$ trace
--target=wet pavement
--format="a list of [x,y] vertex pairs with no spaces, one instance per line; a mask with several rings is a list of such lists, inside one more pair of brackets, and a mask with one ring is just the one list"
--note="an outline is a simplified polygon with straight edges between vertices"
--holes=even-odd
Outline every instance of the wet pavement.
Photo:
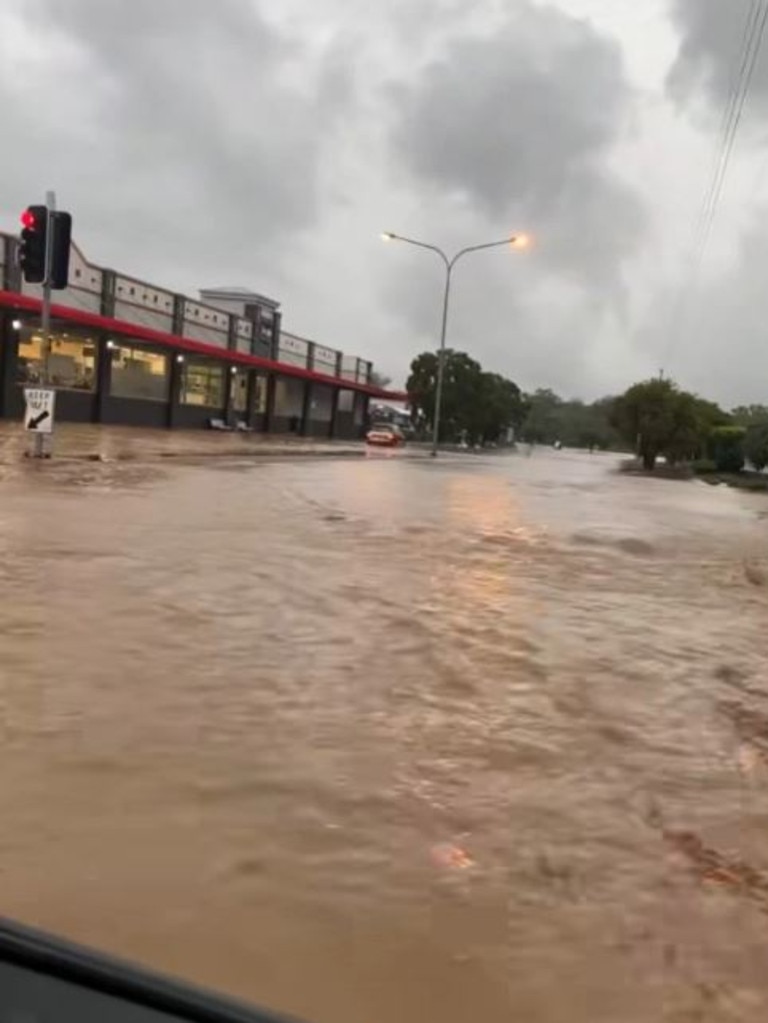
[[[61,423],[57,425],[52,441],[46,439],[46,451],[59,461],[83,460],[108,462],[201,459],[211,457],[276,457],[316,455],[361,456],[366,455],[366,445],[361,441],[348,441],[230,430],[165,430],[120,426],[105,427],[92,424]],[[34,450],[35,436],[24,431],[20,422],[0,421],[0,465],[12,467]]]
[[550,1023],[764,1021],[768,1007],[768,815],[768,500],[728,489],[617,476],[613,457],[542,451],[522,456],[262,461],[223,458],[194,465],[52,463],[16,465],[5,473],[0,507],[2,668],[0,672],[0,903],[4,913],[321,1023],[527,1020]]

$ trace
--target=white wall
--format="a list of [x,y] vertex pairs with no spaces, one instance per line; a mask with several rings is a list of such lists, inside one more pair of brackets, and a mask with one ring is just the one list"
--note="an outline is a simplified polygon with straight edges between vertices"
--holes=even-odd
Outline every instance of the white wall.
[[304,367],[308,366],[309,348],[309,343],[305,340],[289,334],[285,332],[281,332],[279,341],[278,356],[278,360],[289,364]]
[[184,312],[183,333],[186,337],[206,343],[224,349],[228,348],[228,338],[229,318],[228,314],[210,306],[187,299],[184,305]]
[[[101,270],[87,262],[75,244],[71,245],[70,260],[69,286],[65,289],[54,291],[52,300],[56,304],[95,313],[100,313],[103,275]],[[22,293],[42,300],[42,286],[22,282]]]

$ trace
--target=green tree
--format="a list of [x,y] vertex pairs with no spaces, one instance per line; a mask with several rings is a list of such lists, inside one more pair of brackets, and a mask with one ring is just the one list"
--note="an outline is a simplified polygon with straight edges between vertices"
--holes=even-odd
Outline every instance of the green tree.
[[742,471],[745,463],[745,441],[746,431],[744,427],[730,425],[715,427],[711,432],[708,439],[708,450],[709,456],[715,463],[717,470],[721,472],[737,473]]
[[696,459],[702,452],[702,445],[711,428],[709,422],[710,411],[701,400],[688,392],[680,391],[675,396],[671,410],[672,428],[669,436],[663,444],[661,451],[671,465]]
[[594,448],[606,449],[619,445],[620,439],[610,420],[610,414],[614,399],[608,398],[589,404],[578,400],[564,400],[549,389],[539,389],[527,398],[530,410],[521,430],[522,438],[531,443],[552,444],[559,439],[565,447]]
[[522,438],[529,443],[551,444],[559,438],[559,411],[563,401],[559,396],[549,389],[538,389],[527,397],[528,413],[522,427]]
[[731,415],[733,422],[737,425],[747,428],[768,422],[768,406],[756,404],[745,406],[740,406],[733,409]]
[[708,429],[699,399],[679,389],[671,380],[653,379],[636,384],[614,402],[611,421],[627,443],[634,444],[646,470],[653,470],[659,456],[665,455],[673,462],[696,456]]
[[[464,435],[471,443],[496,441],[508,427],[518,427],[526,414],[526,406],[520,390],[515,383],[498,374],[484,372],[480,364],[465,353],[448,349],[445,353],[444,381],[440,433],[440,441],[453,441]],[[434,421],[438,364],[438,355],[426,351],[413,360],[406,387],[416,416],[431,425]]]
[[768,420],[748,426],[744,440],[744,454],[755,470],[761,473],[768,465]]
[[486,443],[499,441],[509,428],[519,429],[527,414],[527,405],[519,388],[514,382],[497,373],[483,372],[480,377],[476,400],[467,418],[468,439],[474,442]]
[[558,428],[559,438],[565,447],[570,447],[607,449],[618,444],[619,438],[609,421],[609,415],[612,398],[588,404],[577,400],[566,401],[561,404],[558,411],[559,424]]

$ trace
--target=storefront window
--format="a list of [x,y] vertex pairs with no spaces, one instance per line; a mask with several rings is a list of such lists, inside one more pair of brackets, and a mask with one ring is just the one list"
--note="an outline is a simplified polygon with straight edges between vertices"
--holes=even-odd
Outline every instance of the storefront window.
[[266,414],[267,408],[267,388],[268,382],[267,377],[260,375],[256,375],[254,379],[254,413],[259,415]]
[[121,344],[112,348],[111,359],[111,382],[110,393],[117,397],[162,401],[167,401],[169,386],[169,361],[167,356],[142,348],[125,347]]
[[193,360],[184,364],[180,400],[182,404],[203,406],[220,410],[224,404],[224,367],[219,364]]
[[235,373],[231,374],[232,378],[231,388],[232,407],[235,412],[244,413],[247,411],[248,376],[247,371],[239,370]]
[[43,339],[38,326],[23,327],[19,335],[17,370],[17,384],[40,384],[47,383],[57,388],[91,391],[96,388],[96,339],[78,334],[73,331],[52,331],[50,337],[50,350],[47,362],[47,374]]

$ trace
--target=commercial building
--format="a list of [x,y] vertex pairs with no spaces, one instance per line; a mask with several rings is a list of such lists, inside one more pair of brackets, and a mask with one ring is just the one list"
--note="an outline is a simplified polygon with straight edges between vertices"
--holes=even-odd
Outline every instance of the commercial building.
[[363,435],[369,399],[389,396],[372,384],[372,363],[283,331],[280,303],[244,288],[213,288],[202,291],[199,301],[88,262],[76,245],[72,244],[69,288],[53,293],[50,352],[46,363],[41,327],[41,288],[23,282],[17,263],[17,238],[0,232],[0,418],[22,418],[24,385],[47,382],[57,390],[57,418],[77,422],[117,423],[159,427],[199,428],[213,425],[267,432],[295,432],[306,436],[352,438]]

